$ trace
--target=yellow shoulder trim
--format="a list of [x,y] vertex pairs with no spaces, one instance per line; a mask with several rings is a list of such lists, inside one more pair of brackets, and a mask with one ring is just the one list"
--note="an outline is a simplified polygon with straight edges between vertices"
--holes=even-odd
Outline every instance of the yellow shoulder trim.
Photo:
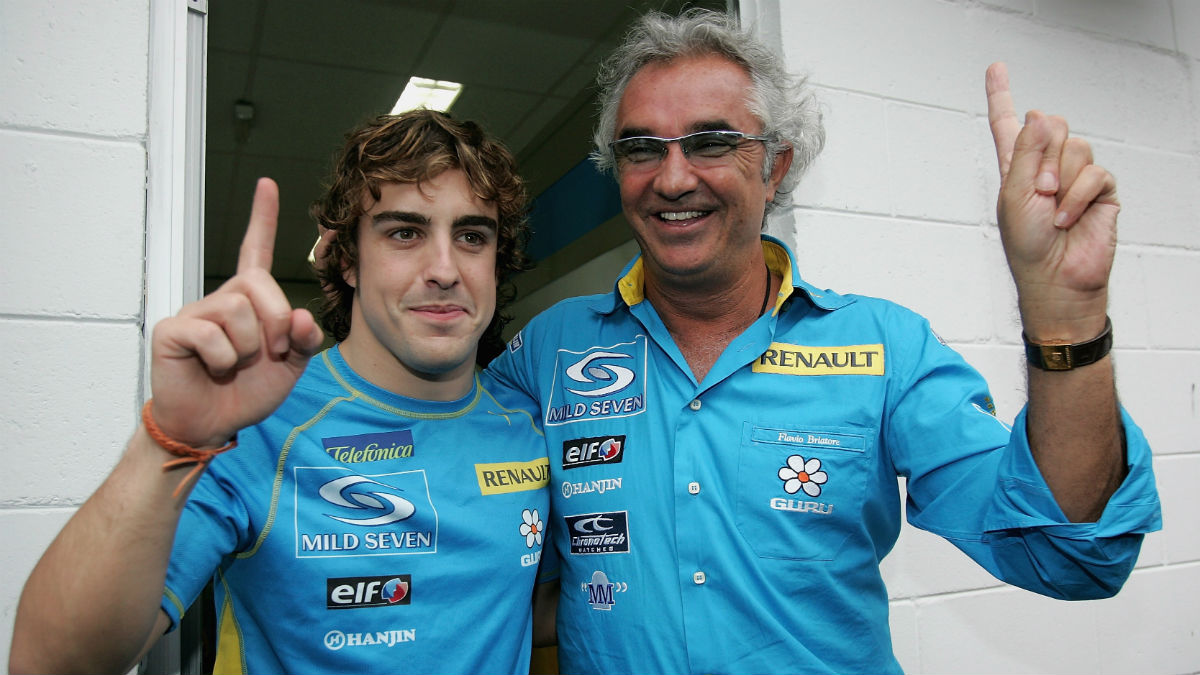
[[[233,612],[229,588],[225,586],[224,600],[218,622],[217,650],[213,671],[214,675],[235,674],[241,675],[247,672],[241,631]],[[224,576],[220,574],[220,584],[225,585]]]

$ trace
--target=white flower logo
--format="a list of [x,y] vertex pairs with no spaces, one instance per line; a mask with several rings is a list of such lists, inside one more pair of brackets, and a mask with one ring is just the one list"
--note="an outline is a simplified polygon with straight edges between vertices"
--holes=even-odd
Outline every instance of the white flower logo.
[[784,490],[789,494],[794,494],[802,489],[809,497],[818,497],[821,493],[821,485],[827,482],[828,478],[827,473],[821,470],[821,461],[815,457],[806,461],[801,455],[790,455],[786,462],[786,466],[779,469],[778,476],[784,483]]
[[533,548],[535,544],[542,545],[544,534],[544,523],[540,517],[537,509],[532,510],[526,509],[522,513],[523,522],[520,526],[519,530],[521,535],[525,536],[526,542],[528,548]]

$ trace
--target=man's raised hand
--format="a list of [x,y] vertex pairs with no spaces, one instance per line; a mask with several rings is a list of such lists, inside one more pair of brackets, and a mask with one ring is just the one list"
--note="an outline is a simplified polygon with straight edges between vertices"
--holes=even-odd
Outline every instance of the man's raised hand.
[[997,213],[1008,262],[1017,286],[1022,319],[1027,334],[1034,340],[1075,342],[1092,338],[1102,330],[1106,311],[1108,279],[1115,251],[1118,205],[1115,177],[1094,162],[1090,145],[1082,139],[1069,137],[1066,120],[1036,111],[1029,112],[1022,127],[1015,112],[1005,65],[997,62],[987,69],[986,84],[990,125],[995,143],[1001,179]]
[[236,275],[207,297],[185,306],[176,316],[162,321],[155,327],[152,343],[153,418],[169,437],[197,448],[221,446],[241,428],[260,422],[283,402],[306,366],[309,358],[319,350],[324,336],[307,309],[294,309],[270,274],[278,213],[278,188],[272,180],[264,178],[258,181],[248,227],[240,251]]

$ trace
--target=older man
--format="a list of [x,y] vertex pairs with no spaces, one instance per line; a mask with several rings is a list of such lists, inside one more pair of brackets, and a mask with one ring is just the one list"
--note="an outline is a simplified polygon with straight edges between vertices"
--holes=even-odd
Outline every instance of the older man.
[[642,251],[607,294],[563,301],[532,321],[489,368],[488,378],[539,403],[551,456],[553,541],[561,559],[557,641],[564,672],[888,672],[900,670],[891,647],[880,561],[895,543],[900,527],[899,475],[907,478],[909,522],[945,537],[1004,581],[1055,597],[1092,598],[1115,594],[1133,567],[1144,532],[1159,527],[1159,511],[1145,439],[1116,403],[1106,307],[1118,207],[1113,176],[1092,162],[1087,143],[1068,137],[1065,121],[1034,112],[1022,128],[1015,117],[1003,65],[989,69],[987,87],[1001,176],[999,223],[1017,289],[1029,360],[1029,402],[1012,429],[994,417],[986,383],[913,312],[882,300],[818,290],[801,280],[790,249],[761,232],[768,209],[789,204],[789,193],[824,142],[819,113],[803,87],[786,73],[777,57],[722,15],[696,11],[677,18],[652,13],[637,25],[601,72],[602,108],[594,155],[618,180],[624,211]]

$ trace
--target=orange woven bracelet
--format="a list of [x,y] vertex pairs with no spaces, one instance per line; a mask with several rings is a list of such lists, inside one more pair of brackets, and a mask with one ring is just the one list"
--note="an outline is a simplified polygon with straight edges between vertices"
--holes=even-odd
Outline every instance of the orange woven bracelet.
[[158,445],[172,454],[177,455],[180,459],[172,460],[163,464],[164,471],[179,466],[193,463],[197,465],[181,481],[173,493],[173,497],[177,497],[184,486],[202,471],[212,459],[216,455],[236,447],[237,443],[236,435],[224,446],[216,449],[206,450],[197,449],[171,438],[164,433],[154,420],[151,413],[152,399],[145,401],[142,411],[142,420],[147,433]]

